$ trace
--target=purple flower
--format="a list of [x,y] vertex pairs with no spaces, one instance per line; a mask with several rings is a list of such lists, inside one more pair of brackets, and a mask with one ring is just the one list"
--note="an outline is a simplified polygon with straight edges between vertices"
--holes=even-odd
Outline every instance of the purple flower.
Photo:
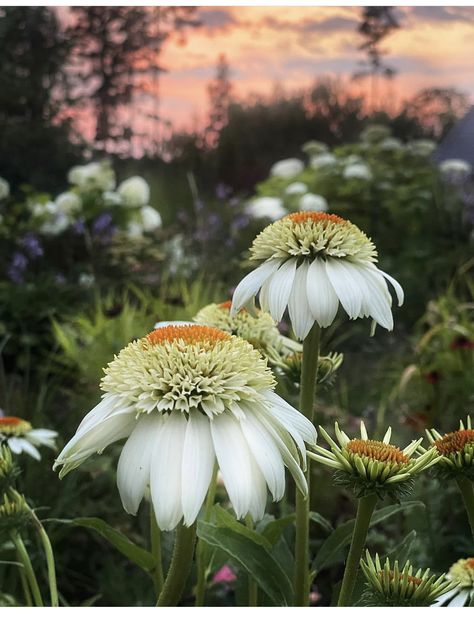
[[85,231],[85,222],[83,218],[80,218],[74,223],[72,227],[73,231],[76,235],[83,235]]
[[109,229],[112,223],[112,216],[109,212],[104,212],[97,217],[93,223],[92,230],[94,234],[99,234]]
[[215,194],[218,199],[225,200],[228,198],[232,191],[232,189],[224,183],[220,182],[221,183],[218,183],[215,189]]
[[34,259],[43,256],[44,252],[43,248],[37,235],[31,232],[30,232],[25,235],[21,241],[21,243],[31,259]]
[[234,572],[228,565],[225,565],[221,568],[214,574],[212,579],[213,583],[230,583],[236,580],[236,576]]
[[204,208],[204,203],[201,198],[197,197],[194,201],[194,204],[196,212],[201,212]]
[[248,216],[241,214],[235,217],[232,223],[232,228],[234,231],[238,231],[248,226],[250,220]]
[[24,280],[24,272],[26,269],[28,264],[28,260],[26,256],[22,253],[18,251],[14,251],[12,259],[7,271],[9,277],[12,282],[17,283],[22,283]]

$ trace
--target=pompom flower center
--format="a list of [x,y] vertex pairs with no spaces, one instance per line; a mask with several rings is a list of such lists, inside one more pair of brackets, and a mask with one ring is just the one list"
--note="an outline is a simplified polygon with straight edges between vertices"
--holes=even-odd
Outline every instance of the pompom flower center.
[[452,565],[449,571],[449,577],[458,582],[461,588],[462,587],[474,588],[474,558],[469,558],[467,559],[461,559]]
[[0,434],[7,435],[17,435],[15,436],[23,435],[28,432],[32,428],[29,422],[20,418],[13,416],[5,416],[0,418]]
[[448,433],[441,438],[435,441],[435,445],[439,453],[446,456],[457,453],[462,451],[467,444],[474,443],[474,429],[464,429]]
[[199,343],[203,343],[213,345],[220,341],[226,340],[230,338],[230,334],[213,327],[198,325],[186,325],[182,326],[166,326],[153,331],[145,337],[147,341],[154,345],[161,345],[180,340],[184,341],[187,345],[194,345]]
[[398,447],[374,440],[353,439],[347,443],[346,447],[347,451],[355,455],[357,455],[381,462],[386,462],[404,464],[409,463],[410,458],[401,451]]
[[326,222],[330,222],[338,224],[346,225],[350,223],[341,217],[333,214],[329,214],[320,212],[297,212],[289,214],[286,218],[290,220],[295,224],[310,222],[317,223]]

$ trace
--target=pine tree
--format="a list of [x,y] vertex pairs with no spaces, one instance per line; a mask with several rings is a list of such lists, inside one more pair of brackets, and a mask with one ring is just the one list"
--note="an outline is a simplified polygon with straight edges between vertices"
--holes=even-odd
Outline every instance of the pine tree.
[[207,144],[212,147],[217,143],[221,130],[226,126],[228,119],[228,111],[232,96],[232,84],[230,80],[230,71],[225,54],[220,54],[218,59],[215,79],[208,85],[208,93],[210,101],[210,107],[208,124],[205,130],[205,140]]

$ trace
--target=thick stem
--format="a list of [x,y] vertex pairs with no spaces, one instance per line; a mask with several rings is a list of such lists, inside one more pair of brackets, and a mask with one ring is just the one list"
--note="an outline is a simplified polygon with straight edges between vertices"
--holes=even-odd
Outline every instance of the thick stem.
[[23,565],[26,577],[30,587],[36,607],[42,607],[44,606],[39,587],[30,559],[24,544],[19,534],[13,533],[11,537],[17,551],[20,561]]
[[[24,567],[20,565],[19,570],[21,583],[25,599],[25,603],[27,607],[32,607],[33,605],[31,594],[25,572]],[[18,552],[17,552],[18,561],[21,561]]]
[[473,483],[467,478],[459,475],[456,479],[459,488],[462,495],[473,537],[474,539],[474,490]]
[[377,501],[377,495],[374,494],[360,498],[358,505],[357,513],[349,553],[346,564],[338,602],[338,607],[350,606],[356,580],[357,572],[365,543],[372,515],[374,511]]
[[[204,607],[207,576],[206,549],[206,543],[201,539],[199,539],[197,544],[196,553],[197,577],[195,607]],[[212,477],[206,499],[203,520],[209,523],[211,510],[214,504],[217,486],[217,477],[218,467],[215,463]]]
[[153,581],[156,596],[158,599],[163,587],[164,581],[161,546],[161,532],[157,524],[154,509],[151,500],[149,506],[150,528],[150,540],[151,552],[155,561],[155,566],[152,573]]
[[176,527],[176,535],[173,555],[167,576],[161,593],[158,599],[157,606],[177,606],[181,598],[191,567],[193,558],[196,533],[196,522],[190,528],[181,523]]
[[[309,498],[310,484],[310,460],[307,464],[306,477],[308,488],[308,494],[307,498],[297,489],[296,494],[296,527],[295,550],[295,575],[294,579],[295,601],[295,606],[309,606],[309,514],[310,502]],[[303,354],[300,385],[300,410],[309,420],[313,421],[319,353],[320,337],[320,327],[315,323],[303,343]]]
[[[254,578],[249,575],[248,580],[248,607],[258,607],[258,586]],[[245,519],[246,526],[253,531],[254,528],[254,524],[251,516],[247,515]]]

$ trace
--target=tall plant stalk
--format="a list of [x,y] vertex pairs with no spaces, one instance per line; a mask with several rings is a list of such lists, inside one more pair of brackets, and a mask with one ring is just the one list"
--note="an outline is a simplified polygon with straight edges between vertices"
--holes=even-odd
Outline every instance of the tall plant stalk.
[[166,606],[177,606],[180,600],[188,577],[190,572],[193,558],[196,535],[196,523],[187,528],[182,522],[177,527],[173,554],[171,562],[162,591],[158,599],[157,606],[161,607]]

